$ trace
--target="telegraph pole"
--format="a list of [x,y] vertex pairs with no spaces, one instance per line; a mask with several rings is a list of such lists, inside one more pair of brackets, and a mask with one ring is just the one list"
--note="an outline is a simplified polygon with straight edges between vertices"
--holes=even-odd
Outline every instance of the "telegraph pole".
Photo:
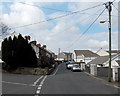
[[109,64],[108,77],[108,82],[111,82],[111,73],[112,75],[111,68],[111,17],[112,5],[111,7],[112,2],[107,2],[105,5],[105,6],[108,10],[109,14],[109,22],[108,20],[109,24]]
[[60,60],[60,47],[58,50],[58,60]]

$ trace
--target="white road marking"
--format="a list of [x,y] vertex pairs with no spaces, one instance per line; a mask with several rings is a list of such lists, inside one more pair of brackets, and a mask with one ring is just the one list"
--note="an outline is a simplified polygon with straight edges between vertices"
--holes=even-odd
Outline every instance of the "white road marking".
[[36,96],[40,96],[38,95],[33,95]]
[[41,82],[40,85],[43,85],[44,82],[47,77],[47,75],[46,75]]
[[58,66],[56,70],[53,75],[57,75],[55,74],[57,73],[59,68],[61,64],[59,65]]
[[34,85],[28,84],[21,83],[11,82],[3,81],[1,82],[11,84],[22,85],[32,86]]
[[37,90],[36,93],[39,94],[40,92],[40,90]]
[[36,89],[41,89],[41,87],[39,87]]
[[47,74],[42,80],[38,88],[37,89],[36,94],[40,94],[42,85],[43,85],[46,78],[47,78]]
[[41,87],[43,85],[38,85]]
[[43,78],[43,76],[42,76],[36,80],[33,85],[33,86],[37,86],[36,85],[39,81],[39,80]]

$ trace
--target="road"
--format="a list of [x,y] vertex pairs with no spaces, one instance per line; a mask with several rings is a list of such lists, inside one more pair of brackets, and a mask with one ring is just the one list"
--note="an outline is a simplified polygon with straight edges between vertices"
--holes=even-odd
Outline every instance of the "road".
[[2,88],[3,94],[119,94],[120,92],[119,88],[114,88],[116,87],[111,86],[105,82],[101,80],[94,78],[93,77],[89,75],[84,72],[73,72],[69,70],[67,70],[64,63],[62,64],[60,64],[53,74],[46,76],[27,75],[9,74],[3,74],[3,77],[2,82],[3,86]]

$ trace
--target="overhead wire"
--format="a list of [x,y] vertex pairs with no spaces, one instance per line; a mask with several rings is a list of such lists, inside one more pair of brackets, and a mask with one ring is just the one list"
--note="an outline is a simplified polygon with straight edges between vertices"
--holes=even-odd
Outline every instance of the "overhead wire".
[[115,9],[119,12],[120,12],[117,7],[113,4],[112,4]]
[[[19,2],[19,3],[28,5],[36,7],[38,7],[50,10],[58,11],[65,12],[69,12],[70,13],[74,11],[70,11],[57,9],[45,7],[43,7],[36,5],[30,4],[23,2]],[[79,13],[81,14],[94,15],[92,14],[85,12],[83,13]],[[98,14],[93,14],[96,15],[100,15]],[[115,15],[110,15],[113,16],[117,16]],[[104,15],[106,16],[105,13]]]
[[67,12],[72,12],[72,11],[60,10],[61,9],[50,8],[37,5],[30,4],[23,2],[19,2],[19,3],[28,5],[41,8],[52,10],[56,11]]
[[48,21],[54,20],[65,17],[71,15],[84,11],[98,7],[104,4],[100,4],[98,5],[84,9],[83,10],[75,11],[74,12],[63,15],[49,19],[38,22],[33,23],[29,24],[16,27],[11,28],[11,29],[22,28],[20,27],[25,27],[37,24],[42,23]]
[[[84,18],[78,22],[84,22],[90,18],[90,17],[94,15],[93,13],[92,15],[88,16],[85,18]],[[62,30],[61,34],[66,31],[70,30],[73,26],[74,25],[70,26],[70,27],[63,30]],[[95,13],[95,15],[97,11],[98,12],[102,10],[100,9],[96,11]]]
[[88,33],[88,31],[92,26],[98,19],[103,13],[104,12],[106,8],[97,16],[97,17],[89,26],[77,39],[71,44],[69,44],[71,45],[65,48],[65,49],[69,48],[68,49],[76,43],[87,31]]

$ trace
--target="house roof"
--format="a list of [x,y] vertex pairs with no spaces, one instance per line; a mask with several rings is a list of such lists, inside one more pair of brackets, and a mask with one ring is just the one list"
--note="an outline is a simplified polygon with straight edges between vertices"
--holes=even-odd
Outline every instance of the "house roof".
[[[111,50],[111,53],[116,53],[120,52],[120,50]],[[107,51],[108,53],[110,52],[108,51]]]
[[98,54],[100,56],[106,56],[110,54],[102,48],[100,49],[95,53]]
[[[97,57],[96,59],[94,59],[87,64],[102,64],[108,61],[109,57],[109,56],[101,56]],[[111,57],[114,57],[116,55],[112,55]]]
[[119,65],[120,67],[120,60],[116,60],[116,61]]
[[72,55],[72,53],[62,52],[66,55]]
[[99,56],[99,55],[89,50],[74,50],[75,54],[78,55],[82,55],[82,54],[86,57],[95,57]]

